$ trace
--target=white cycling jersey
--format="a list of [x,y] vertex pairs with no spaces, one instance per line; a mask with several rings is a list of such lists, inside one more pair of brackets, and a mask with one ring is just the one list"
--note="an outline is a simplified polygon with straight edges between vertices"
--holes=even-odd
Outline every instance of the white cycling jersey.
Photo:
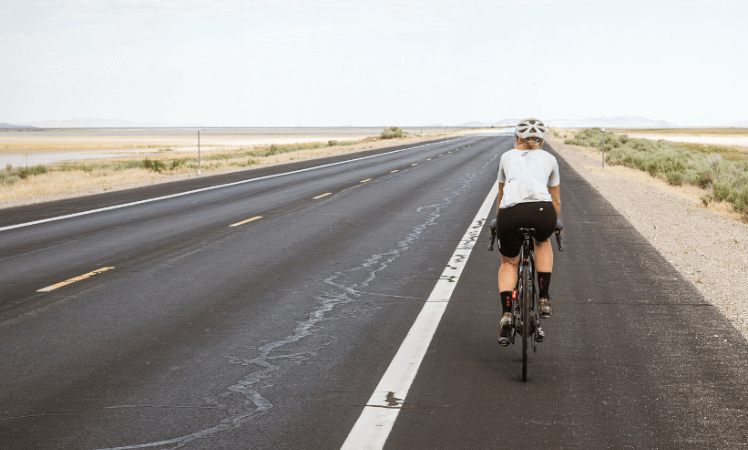
[[498,183],[504,183],[502,199],[500,205],[501,210],[521,203],[547,201],[553,201],[547,188],[560,185],[560,179],[558,163],[555,157],[542,149],[532,150],[521,150],[513,149],[504,153],[501,158],[498,174]]

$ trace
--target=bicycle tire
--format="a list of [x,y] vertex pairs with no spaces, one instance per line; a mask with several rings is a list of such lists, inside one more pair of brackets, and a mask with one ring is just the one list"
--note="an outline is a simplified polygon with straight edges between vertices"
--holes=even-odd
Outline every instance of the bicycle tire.
[[530,324],[531,320],[530,313],[531,289],[529,284],[530,278],[529,262],[525,262],[525,255],[523,255],[522,262],[522,302],[522,381],[527,381],[528,361],[528,346],[530,339]]

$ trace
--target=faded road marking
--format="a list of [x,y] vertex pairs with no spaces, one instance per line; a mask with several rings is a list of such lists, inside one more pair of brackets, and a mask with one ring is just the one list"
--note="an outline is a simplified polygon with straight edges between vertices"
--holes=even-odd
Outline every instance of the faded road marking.
[[[494,183],[478,212],[454,252],[448,264],[384,375],[377,386],[343,445],[341,450],[355,450],[365,448],[371,450],[378,450],[383,448],[428,348],[462,272],[477,241],[477,237],[483,227],[486,217],[491,211],[498,193],[498,183]],[[396,406],[391,405],[397,399]]]
[[389,173],[395,173],[400,171],[398,170],[394,170]]
[[319,199],[333,194],[331,193],[327,193],[323,194],[313,197],[313,199]]
[[104,267],[82,275],[78,276],[56,284],[40,289],[36,292],[49,292],[69,284],[86,279],[97,274],[113,269],[115,267]]
[[249,222],[257,220],[262,218],[264,216],[256,216],[246,220],[230,225],[230,227],[235,227]]
[[366,179],[359,182],[361,183],[365,183],[372,180],[372,178],[368,178],[370,179]]

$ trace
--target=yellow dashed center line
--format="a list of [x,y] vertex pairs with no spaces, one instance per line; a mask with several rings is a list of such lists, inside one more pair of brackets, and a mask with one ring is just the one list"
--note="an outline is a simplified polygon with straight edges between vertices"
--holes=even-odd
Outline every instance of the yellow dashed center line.
[[412,164],[412,166],[417,166],[418,164],[419,163],[416,163]]
[[98,269],[80,276],[72,278],[62,282],[40,289],[36,292],[48,292],[59,288],[72,283],[83,280],[95,275],[109,270],[114,269],[114,267],[103,267],[105,268]]
[[433,158],[428,158],[427,161],[431,161],[432,159]]
[[359,182],[361,183],[365,183],[372,180],[370,177],[369,179],[366,179]]
[[443,157],[443,154],[439,154],[441,155],[438,155],[438,157]]
[[331,193],[326,193],[313,197],[313,199],[319,199],[333,194]]
[[389,173],[395,173],[399,171],[400,170],[394,170]]
[[257,220],[262,218],[264,216],[256,216],[246,220],[230,225],[230,227],[235,227],[249,222]]

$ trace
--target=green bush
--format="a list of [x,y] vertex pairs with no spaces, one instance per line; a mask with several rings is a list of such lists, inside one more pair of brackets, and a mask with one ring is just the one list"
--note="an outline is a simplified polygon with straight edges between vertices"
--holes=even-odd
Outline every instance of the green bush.
[[7,171],[3,171],[5,172],[0,172],[0,184],[4,184],[11,185],[18,181],[19,177],[16,175]]
[[684,175],[679,172],[675,171],[670,171],[665,174],[666,178],[666,182],[671,185],[675,185],[679,186],[683,184],[683,176]]
[[148,158],[145,158],[142,163],[143,168],[151,170],[155,172],[161,172],[162,170],[166,170],[166,164],[159,160],[152,160]]
[[118,164],[111,168],[114,170],[123,170],[139,168],[143,168],[143,161],[127,161]]
[[398,127],[392,126],[393,127],[385,128],[381,133],[381,138],[384,139],[401,138],[403,137],[405,133]]
[[170,170],[174,170],[183,165],[187,162],[187,158],[181,158],[183,159],[178,159],[172,160],[170,166]]
[[[605,133],[606,161],[612,165],[622,165],[648,172],[651,176],[665,179],[669,184],[680,185],[685,182],[711,191],[701,199],[706,204],[714,200],[730,202],[737,211],[748,215],[748,161],[744,160],[744,155],[735,153],[730,148],[675,143],[663,140],[655,141],[647,139],[631,138],[626,135],[617,135],[613,133]],[[602,130],[598,128],[580,130],[572,139],[567,139],[565,143],[602,149]]]

